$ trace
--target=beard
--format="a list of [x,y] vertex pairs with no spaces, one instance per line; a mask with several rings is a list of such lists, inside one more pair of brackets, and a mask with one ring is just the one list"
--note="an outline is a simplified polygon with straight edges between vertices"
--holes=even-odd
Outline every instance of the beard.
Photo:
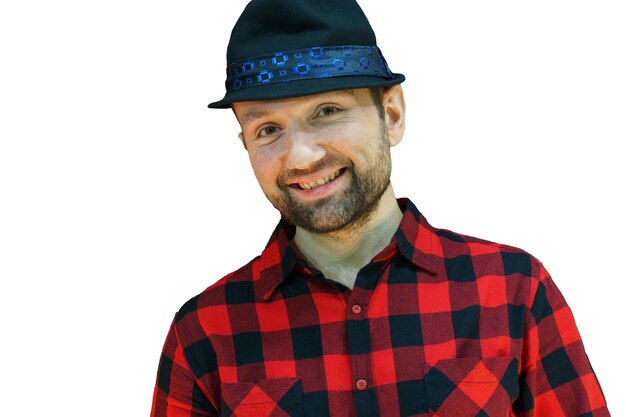
[[351,175],[351,181],[346,189],[338,193],[313,202],[305,202],[297,200],[289,190],[285,180],[279,183],[279,193],[266,196],[273,205],[281,214],[284,219],[293,224],[310,232],[318,234],[330,234],[355,230],[366,224],[372,214],[378,206],[382,196],[390,185],[391,161],[388,133],[385,125],[381,123],[378,146],[368,160],[368,166],[358,171],[350,159],[329,156],[315,164],[304,172],[299,170],[300,174],[315,172],[327,167],[345,166],[341,175]]

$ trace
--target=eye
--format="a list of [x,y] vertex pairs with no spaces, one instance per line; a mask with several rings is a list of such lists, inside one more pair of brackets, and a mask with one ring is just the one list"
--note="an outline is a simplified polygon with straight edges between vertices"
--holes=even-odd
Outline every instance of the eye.
[[317,116],[319,116],[323,117],[331,115],[339,111],[339,109],[333,106],[325,106],[318,112]]
[[278,128],[274,126],[268,126],[263,128],[259,131],[259,132],[257,136],[260,137],[265,137],[270,136],[277,132],[278,130]]

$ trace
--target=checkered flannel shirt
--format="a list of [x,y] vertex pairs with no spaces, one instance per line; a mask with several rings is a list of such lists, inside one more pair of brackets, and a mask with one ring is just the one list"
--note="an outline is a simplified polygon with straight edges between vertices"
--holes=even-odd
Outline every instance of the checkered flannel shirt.
[[358,273],[353,291],[326,278],[308,265],[291,242],[295,228],[282,220],[262,254],[245,266],[222,279],[185,304],[175,316],[161,355],[151,417],[240,416],[271,417],[418,416],[459,417],[505,416],[594,417],[609,416],[603,394],[586,355],[570,309],[541,263],[521,250],[431,227],[410,201],[398,200],[405,215],[389,246]]

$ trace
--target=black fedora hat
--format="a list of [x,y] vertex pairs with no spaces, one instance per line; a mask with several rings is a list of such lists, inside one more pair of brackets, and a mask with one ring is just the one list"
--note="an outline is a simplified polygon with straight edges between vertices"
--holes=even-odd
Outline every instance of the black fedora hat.
[[374,87],[386,87],[403,82],[405,78],[402,74],[392,73],[377,46],[374,32],[364,13],[355,0],[251,0],[233,28],[227,51],[227,68],[226,93],[223,99],[209,104],[209,108],[228,108],[233,102],[265,100],[294,97],[321,93],[335,90]]

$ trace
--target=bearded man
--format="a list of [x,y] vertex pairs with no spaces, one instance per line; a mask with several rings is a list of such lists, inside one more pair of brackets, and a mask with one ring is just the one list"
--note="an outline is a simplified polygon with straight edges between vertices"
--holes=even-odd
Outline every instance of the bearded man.
[[192,298],[177,313],[165,343],[157,377],[152,417],[231,416],[432,416],[447,417],[504,416],[609,416],[604,397],[589,363],[569,308],[542,264],[523,250],[432,227],[409,199],[397,199],[390,182],[391,166],[390,148],[403,140],[405,121],[404,76],[389,70],[368,20],[355,1],[303,0],[252,0],[233,29],[227,55],[226,95],[210,108],[231,108],[241,128],[240,137],[262,191],[283,217],[261,255]]

